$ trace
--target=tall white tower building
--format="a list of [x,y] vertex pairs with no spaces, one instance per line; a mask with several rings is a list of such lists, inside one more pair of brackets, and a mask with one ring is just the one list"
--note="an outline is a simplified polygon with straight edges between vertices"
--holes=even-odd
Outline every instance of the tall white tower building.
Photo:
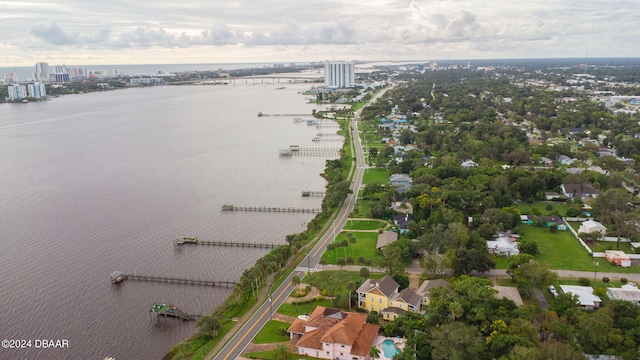
[[36,68],[35,76],[34,77],[36,81],[49,81],[49,76],[50,72],[48,63],[44,62],[39,62],[35,64]]
[[22,85],[9,85],[8,87],[8,91],[9,99],[12,100],[18,100],[27,97],[27,93],[26,86]]
[[355,65],[353,62],[339,61],[325,61],[325,80],[324,85],[329,88],[340,88],[355,86]]

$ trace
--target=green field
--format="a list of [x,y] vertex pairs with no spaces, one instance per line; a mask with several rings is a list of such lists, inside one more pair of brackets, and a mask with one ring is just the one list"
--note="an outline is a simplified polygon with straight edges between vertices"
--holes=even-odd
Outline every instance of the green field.
[[285,322],[274,320],[269,320],[255,337],[253,342],[257,344],[261,344],[279,342],[284,342],[289,340],[289,335],[279,335],[278,330],[283,328],[286,330],[291,324]]
[[[358,257],[362,256],[366,259],[374,259],[380,256],[376,249],[376,245],[378,236],[378,232],[354,232],[353,234],[357,240],[355,244],[349,243],[349,247],[337,247],[331,251],[326,251],[321,257],[329,264],[336,264],[336,258],[345,258],[352,255],[354,259],[354,265],[359,265],[357,262]],[[340,242],[347,238],[346,232],[342,232],[336,236],[336,242]]]
[[278,309],[277,312],[283,315],[291,316],[296,317],[301,314],[310,314],[317,306],[332,307],[332,302],[328,299],[317,300],[306,304],[299,304],[296,306],[295,304],[287,303],[282,304]]
[[376,230],[382,228],[386,228],[389,224],[385,221],[371,219],[361,220],[355,220],[349,219],[343,228],[345,230]]
[[387,169],[371,168],[365,170],[362,183],[365,184],[373,183],[384,184],[389,184],[390,173]]
[[[248,353],[243,354],[243,358],[244,357],[251,359],[274,360],[278,357],[275,349],[270,351],[267,351]],[[287,360],[318,360],[316,358],[290,353],[287,358]]]
[[[537,242],[540,254],[536,258],[538,261],[548,263],[551,269],[577,270],[580,271],[593,271],[595,266],[592,258],[586,250],[573,235],[569,230],[551,233],[548,227],[526,226],[524,232],[523,240],[533,240]],[[631,273],[640,273],[640,267],[622,268],[618,266],[613,266],[603,259],[599,261],[598,272]]]
[[[542,215],[553,215],[555,211],[561,216],[565,216],[567,210],[570,206],[565,203],[561,202],[547,201],[539,201],[532,204],[528,204],[523,202],[518,203],[517,207],[523,215],[533,215],[533,208],[537,209]],[[550,204],[552,205],[552,210],[546,210],[546,206]]]
[[218,343],[233,327],[237,323],[233,321],[230,321],[223,324],[222,325],[220,330],[217,336],[198,348],[194,349],[193,354],[189,359],[196,360],[202,360]]

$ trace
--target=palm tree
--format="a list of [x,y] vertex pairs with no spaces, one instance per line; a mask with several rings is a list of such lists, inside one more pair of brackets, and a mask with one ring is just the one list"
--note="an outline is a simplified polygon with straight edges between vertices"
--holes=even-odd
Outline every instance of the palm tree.
[[277,360],[287,360],[289,355],[289,352],[287,347],[286,346],[286,345],[281,344],[276,347],[276,351],[275,358]]
[[348,292],[349,308],[350,313],[351,311],[351,293],[357,289],[357,284],[353,281],[351,281],[346,284],[346,285]]
[[[297,294],[297,286],[300,284],[301,280],[299,276],[298,275],[294,275],[291,280],[291,282],[294,286],[294,290]],[[297,300],[295,301],[296,307],[296,313],[298,313],[298,302]]]
[[378,359],[380,356],[380,349],[377,347],[372,345],[368,353],[368,357],[372,359]]

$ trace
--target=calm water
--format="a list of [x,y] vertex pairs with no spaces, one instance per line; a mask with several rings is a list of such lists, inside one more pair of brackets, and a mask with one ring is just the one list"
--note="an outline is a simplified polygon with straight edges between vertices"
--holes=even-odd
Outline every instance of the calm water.
[[301,231],[312,214],[221,213],[222,204],[295,207],[319,207],[321,199],[300,197],[302,190],[324,190],[325,182],[320,176],[326,159],[304,157],[280,158],[277,151],[290,145],[338,147],[340,143],[314,143],[310,140],[321,130],[303,124],[294,124],[291,117],[257,117],[256,113],[310,113],[312,108],[299,93],[304,85],[259,85],[188,87],[163,87],[124,90],[63,97],[40,103],[0,105],[0,299],[0,339],[68,339],[69,349],[0,350],[0,359],[103,359],[106,355],[122,359],[159,359],[175,344],[196,332],[194,322],[156,321],[147,310],[154,301],[171,302],[188,312],[205,313],[218,306],[231,291],[227,289],[131,281],[111,286],[108,275],[115,270],[140,274],[224,280],[235,280],[267,250],[194,246],[175,250],[172,240],[183,235],[197,235],[200,239],[284,243],[284,235]]

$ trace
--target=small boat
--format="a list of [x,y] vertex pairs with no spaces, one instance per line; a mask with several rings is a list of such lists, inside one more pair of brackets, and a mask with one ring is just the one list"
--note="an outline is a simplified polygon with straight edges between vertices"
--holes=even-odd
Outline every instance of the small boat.
[[263,113],[262,112],[258,112],[258,117],[264,116],[263,115]]

